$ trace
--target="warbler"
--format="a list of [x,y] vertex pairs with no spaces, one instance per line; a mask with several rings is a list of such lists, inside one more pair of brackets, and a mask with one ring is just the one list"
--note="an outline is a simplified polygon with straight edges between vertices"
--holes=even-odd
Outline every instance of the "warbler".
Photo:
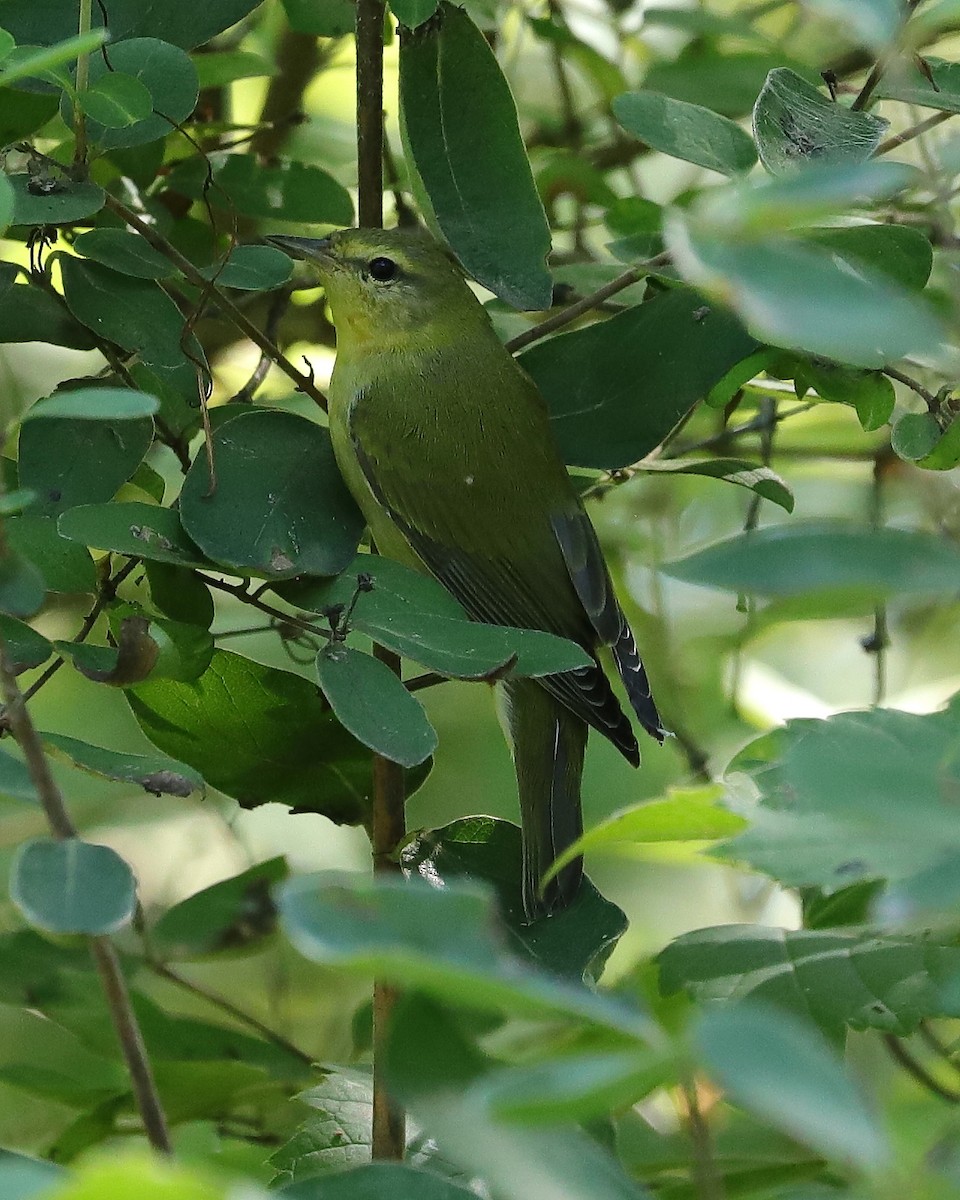
[[597,537],[569,477],[551,431],[546,403],[533,382],[498,339],[487,313],[449,252],[427,234],[411,230],[345,229],[321,240],[277,236],[269,240],[318,269],[337,331],[337,355],[329,392],[329,427],[337,462],[347,485],[365,515],[379,551],[438,579],[475,621],[547,631],[578,643],[594,658],[590,666],[536,679],[508,678],[502,682],[505,716],[517,777],[523,844],[523,900],[529,921],[570,904],[581,884],[582,858],[573,860],[542,886],[544,872],[582,833],[580,789],[588,727],[607,736],[633,766],[640,765],[638,741],[601,665],[600,654],[608,646],[640,724],[659,742],[666,736],[632,632],[615,595]]

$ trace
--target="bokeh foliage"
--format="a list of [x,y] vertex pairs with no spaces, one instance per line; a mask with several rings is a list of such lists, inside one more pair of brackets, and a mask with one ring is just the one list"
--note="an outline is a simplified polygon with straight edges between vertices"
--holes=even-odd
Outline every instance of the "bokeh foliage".
[[[0,420],[0,638],[81,837],[51,837],[36,779],[12,736],[0,748],[0,844],[10,881],[0,940],[0,1196],[26,1200],[224,1199],[275,1193],[304,1200],[721,1197],[950,1197],[958,1187],[960,818],[958,597],[960,577],[957,228],[960,11],[952,0],[721,0],[695,5],[395,1],[385,15],[388,221],[423,222],[444,238],[483,292],[492,320],[545,394],[562,452],[599,528],[674,738],[635,775],[596,745],[587,772],[585,849],[594,879],[560,917],[523,925],[512,782],[482,681],[576,667],[580,650],[546,634],[472,625],[440,586],[368,553],[361,519],[336,470],[322,408],[334,337],[310,273],[261,240],[270,233],[320,234],[355,218],[353,4],[343,0],[0,1]],[[173,1164],[152,1160],[86,938],[114,938],[177,1153]],[[403,988],[381,1065],[411,1117],[407,1162],[371,1164],[370,980]],[[404,767],[411,834],[393,879],[369,876],[364,857],[375,751]],[[402,657],[402,680],[369,653],[374,641]]]

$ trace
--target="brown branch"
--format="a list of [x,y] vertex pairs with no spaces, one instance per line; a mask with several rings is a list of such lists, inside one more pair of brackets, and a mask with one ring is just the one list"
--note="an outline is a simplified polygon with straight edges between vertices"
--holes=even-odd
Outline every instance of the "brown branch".
[[266,603],[247,592],[245,584],[232,584],[199,571],[196,575],[210,587],[235,597],[244,603],[284,623],[295,627],[315,636],[326,638],[332,636],[329,631]]
[[385,12],[384,0],[358,0],[356,11],[357,152],[358,172],[358,224],[365,227],[381,227],[383,219],[383,158],[384,136],[383,105],[383,39]]
[[258,125],[250,140],[250,151],[269,161],[279,154],[290,130],[301,120],[304,92],[312,80],[321,69],[328,54],[322,51],[317,36],[287,29],[281,35],[276,52],[277,71],[270,81],[263,104]]
[[922,136],[958,114],[951,112],[938,112],[900,133],[891,137],[880,143],[874,152],[873,157],[887,153],[918,137]]
[[629,269],[612,281],[584,298],[554,314],[509,340],[506,344],[508,350],[515,352],[569,324],[597,307],[612,296],[643,279],[652,271],[670,262],[670,254],[664,252],[644,263]]
[[210,283],[193,264],[153,227],[132,210],[108,193],[106,197],[106,207],[137,232],[175,266],[188,281],[213,297],[226,318],[251,341],[296,384],[298,390],[307,395],[326,411],[328,398],[314,385],[312,379],[298,371],[282,353],[244,314],[225,294]]
[[881,369],[884,375],[903,384],[924,400],[930,413],[936,416],[939,412],[941,407],[940,401],[936,395],[928,390],[916,380],[895,368],[887,367]]

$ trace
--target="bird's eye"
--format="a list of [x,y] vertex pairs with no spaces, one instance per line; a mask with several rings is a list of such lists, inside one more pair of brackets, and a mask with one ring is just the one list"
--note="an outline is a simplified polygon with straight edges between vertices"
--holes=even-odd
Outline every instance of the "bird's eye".
[[378,282],[386,283],[394,279],[397,273],[397,265],[392,259],[385,257],[375,257],[368,263],[368,270],[371,277]]

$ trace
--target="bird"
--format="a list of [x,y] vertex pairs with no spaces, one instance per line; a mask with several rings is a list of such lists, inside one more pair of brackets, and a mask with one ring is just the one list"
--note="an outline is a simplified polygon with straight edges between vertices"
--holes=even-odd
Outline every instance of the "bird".
[[582,835],[581,782],[588,728],[608,738],[634,767],[641,761],[637,738],[604,670],[603,658],[609,655],[640,725],[659,743],[666,735],[633,634],[615,593],[597,536],[572,483],[551,430],[548,408],[534,382],[503,345],[459,264],[445,245],[421,229],[349,228],[319,239],[275,235],[268,240],[318,269],[337,334],[337,353],[329,391],[329,430],[339,470],[365,517],[378,551],[437,579],[474,621],[545,631],[573,641],[590,654],[590,665],[541,678],[506,678],[501,683],[504,721],[515,767],[521,818],[523,906],[527,923],[558,913],[576,899],[582,879],[582,857],[575,857],[544,883],[544,873]]

